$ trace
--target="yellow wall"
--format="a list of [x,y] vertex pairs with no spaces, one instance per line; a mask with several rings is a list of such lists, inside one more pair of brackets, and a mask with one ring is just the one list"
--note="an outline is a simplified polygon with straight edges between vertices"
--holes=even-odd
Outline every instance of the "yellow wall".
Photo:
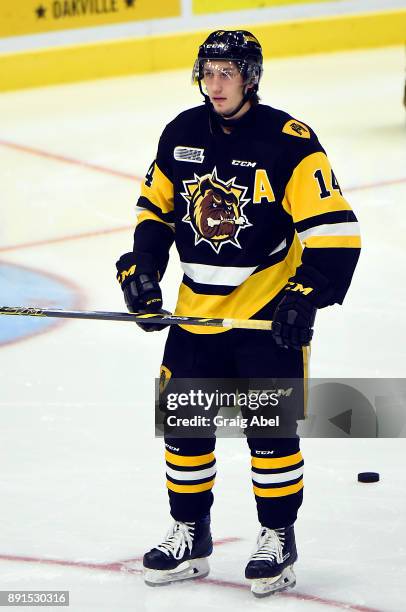
[[[191,67],[196,56],[197,49],[210,31],[202,31],[95,43],[0,55],[0,91],[30,87],[155,71]],[[404,44],[406,28],[406,10],[300,20],[247,26],[261,41],[266,58],[392,45]]]
[[0,37],[4,37],[76,28],[98,26],[102,25],[178,16],[182,13],[180,0],[43,0],[0,0]]
[[193,0],[193,13],[198,14],[214,13],[218,12],[243,10],[250,9],[259,9],[269,7],[281,6],[297,4],[308,4],[318,2],[332,2],[335,0],[216,0],[215,2],[212,0]]

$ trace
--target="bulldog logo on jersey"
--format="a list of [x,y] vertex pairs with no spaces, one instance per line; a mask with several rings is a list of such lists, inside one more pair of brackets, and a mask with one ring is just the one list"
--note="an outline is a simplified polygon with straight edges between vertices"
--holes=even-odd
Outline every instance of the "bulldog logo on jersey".
[[182,220],[191,226],[195,234],[195,244],[204,241],[210,244],[218,254],[223,244],[229,243],[241,248],[238,239],[238,235],[241,230],[252,226],[242,212],[243,208],[250,201],[246,197],[247,187],[238,185],[235,177],[225,182],[218,178],[216,167],[212,173],[201,176],[194,174],[194,179],[183,181],[185,191],[181,193],[188,205],[188,210]]

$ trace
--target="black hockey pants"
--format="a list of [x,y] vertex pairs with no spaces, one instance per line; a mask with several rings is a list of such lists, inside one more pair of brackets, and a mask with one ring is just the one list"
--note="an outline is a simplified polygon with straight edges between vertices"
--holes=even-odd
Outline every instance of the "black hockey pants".
[[[173,326],[169,332],[164,354],[160,379],[168,385],[175,379],[271,379],[307,378],[307,361],[308,349],[299,350],[278,348],[269,331],[245,330],[231,330],[217,334],[195,334]],[[251,472],[259,522],[265,527],[276,528],[294,523],[303,497],[303,461],[299,446],[299,439],[297,435],[286,437],[255,436],[255,432],[246,436],[251,453]],[[216,439],[214,433],[209,437],[177,437],[168,432],[165,436],[166,449],[167,483],[171,513],[175,520],[193,521],[208,513],[213,502],[212,488],[214,484],[216,465],[214,453]]]

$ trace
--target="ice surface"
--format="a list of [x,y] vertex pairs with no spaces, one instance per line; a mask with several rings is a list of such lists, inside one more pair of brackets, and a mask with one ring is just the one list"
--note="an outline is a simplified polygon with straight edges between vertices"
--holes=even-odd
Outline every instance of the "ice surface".
[[[212,525],[216,546],[209,580],[153,589],[144,586],[140,573],[122,572],[122,560],[141,559],[143,552],[162,538],[169,525],[161,441],[153,438],[153,379],[158,371],[166,332],[148,335],[128,324],[72,321],[44,334],[0,348],[0,493],[0,589],[69,589],[72,611],[128,611],[244,610],[248,607],[285,611],[331,609],[405,611],[406,541],[405,440],[302,440],[305,463],[305,500],[297,525],[299,556],[296,590],[269,600],[255,601],[242,574],[258,532],[251,488],[248,450],[243,440],[218,440],[218,467]],[[199,103],[198,90],[189,87],[189,72],[180,71],[2,94],[0,98],[1,130],[0,145],[2,220],[0,229],[1,261],[54,275],[75,287],[75,298],[84,309],[125,310],[113,267],[117,256],[131,248],[135,206],[140,178],[153,160],[160,131],[181,109]],[[364,251],[345,305],[319,312],[312,354],[312,374],[319,376],[403,377],[405,373],[405,256],[406,128],[402,98],[404,55],[402,47],[267,61],[261,92],[262,101],[285,109],[314,128],[326,148],[338,179],[361,222]],[[180,274],[175,256],[163,283],[167,308],[173,307]],[[379,484],[357,484],[358,471],[380,471]],[[2,268],[0,263],[1,303],[9,300],[2,289]]]

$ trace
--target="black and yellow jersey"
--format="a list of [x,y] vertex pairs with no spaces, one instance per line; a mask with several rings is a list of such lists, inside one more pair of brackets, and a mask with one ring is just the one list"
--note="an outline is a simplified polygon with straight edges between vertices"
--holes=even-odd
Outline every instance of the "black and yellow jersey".
[[[230,318],[252,318],[280,292],[301,262],[311,265],[326,276],[334,290],[333,302],[341,303],[349,286],[359,254],[360,240],[357,219],[343,195],[325,152],[311,128],[282,111],[260,104],[253,106],[236,124],[229,135],[224,133],[212,112],[204,105],[185,111],[167,125],[160,139],[156,158],[148,170],[137,206],[138,218],[134,236],[136,250],[153,254],[161,270],[165,268],[169,249],[174,239],[185,277],[180,287],[176,315]],[[220,328],[185,328],[195,333],[220,333]]]

